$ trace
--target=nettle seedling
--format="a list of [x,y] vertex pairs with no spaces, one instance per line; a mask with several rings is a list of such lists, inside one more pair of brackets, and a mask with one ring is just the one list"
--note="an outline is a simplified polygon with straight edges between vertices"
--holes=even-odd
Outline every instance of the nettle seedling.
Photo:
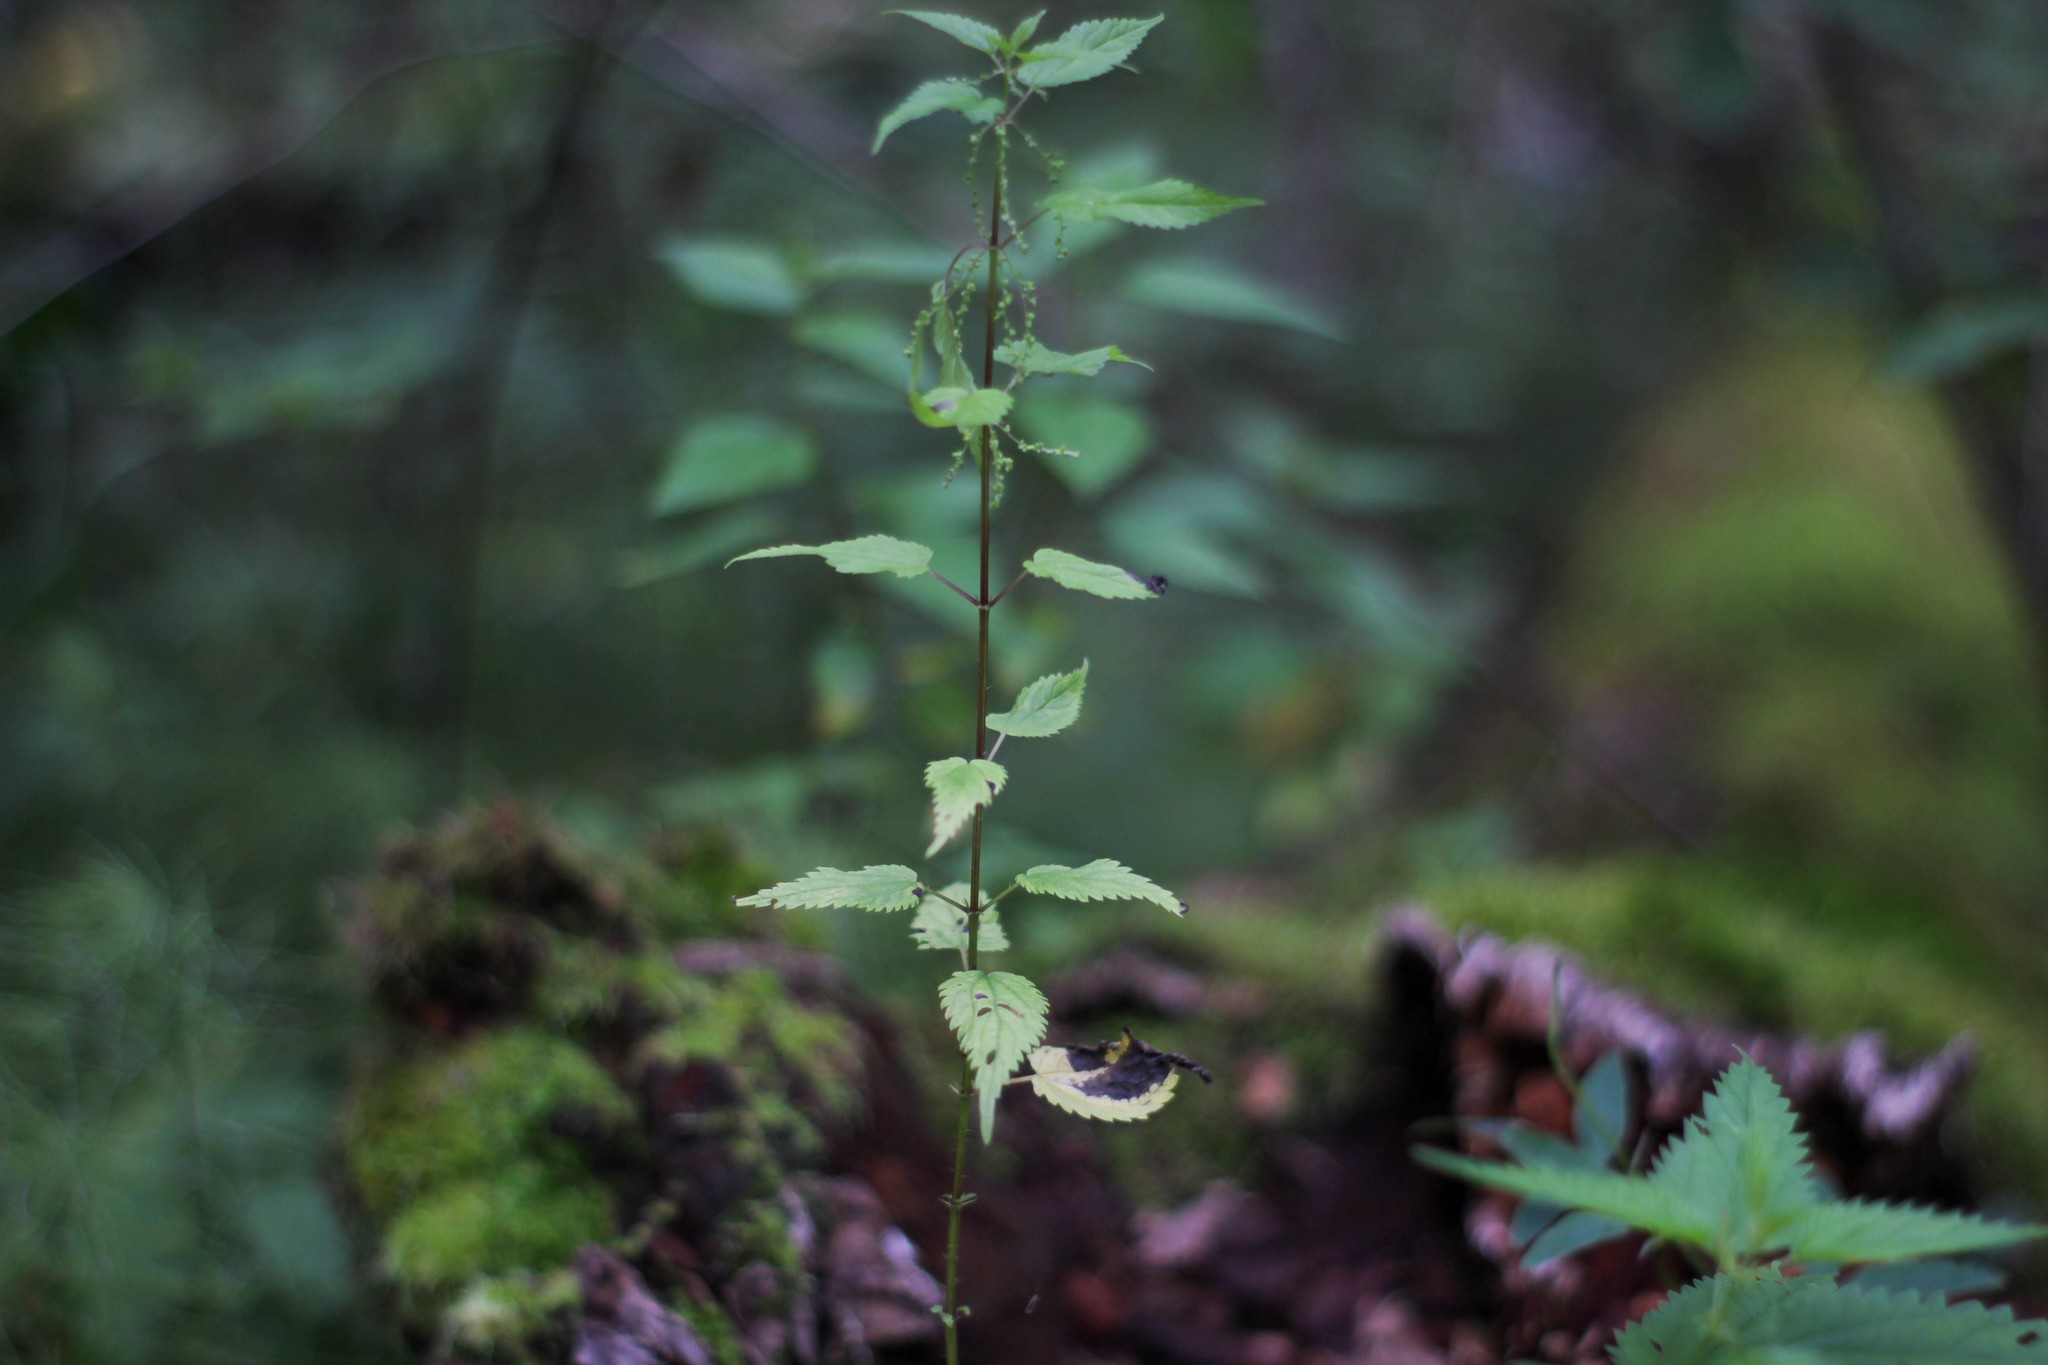
[[1575,1141],[1515,1122],[1467,1125],[1502,1146],[1513,1162],[1481,1160],[1437,1149],[1417,1148],[1422,1165],[1521,1198],[1513,1229],[1526,1268],[1637,1232],[1680,1251],[1700,1275],[1618,1336],[1609,1353],[1617,1365],[1928,1365],[1938,1362],[2048,1362],[2048,1322],[2016,1320],[2011,1310],[1951,1299],[1998,1287],[2004,1276],[1986,1262],[1955,1259],[2041,1237],[2048,1228],[1998,1223],[1967,1214],[1837,1197],[1816,1177],[1790,1104],[1767,1070],[1745,1056],[1721,1074],[1696,1115],[1643,1173],[1620,1169],[1631,1105],[1619,1056],[1610,1053],[1580,1081],[1559,1068],[1575,1096]]
[[[731,561],[814,555],[842,574],[931,575],[964,600],[979,619],[972,755],[936,758],[924,770],[933,810],[928,861],[965,834],[969,853],[966,881],[934,886],[911,865],[887,864],[846,871],[824,867],[741,899],[741,905],[915,912],[911,933],[921,948],[957,953],[962,967],[941,983],[938,1000],[962,1052],[942,1317],[949,1363],[958,1360],[958,1252],[972,1114],[985,1142],[993,1137],[999,1095],[1021,1066],[1034,1093],[1067,1112],[1114,1122],[1148,1117],[1171,1098],[1181,1069],[1202,1069],[1129,1035],[1094,1047],[1044,1046],[1048,1002],[1022,974],[985,969],[982,956],[1007,946],[997,906],[1017,893],[1081,902],[1135,901],[1183,915],[1187,906],[1169,890],[1107,857],[1076,866],[1034,865],[991,896],[983,863],[985,813],[1009,780],[996,755],[1005,740],[1053,737],[1076,723],[1089,679],[1088,664],[1031,682],[1007,711],[989,712],[990,622],[996,607],[1028,577],[1099,598],[1146,602],[1163,594],[1166,583],[1050,547],[1033,552],[1007,587],[992,592],[991,518],[1019,449],[1085,459],[1087,451],[1050,451],[1021,439],[1006,424],[1019,385],[1047,377],[1095,377],[1110,363],[1138,363],[1114,344],[1071,353],[1050,349],[1034,336],[1035,288],[1015,259],[1029,227],[1048,216],[1059,225],[1112,222],[1157,229],[1187,228],[1258,201],[1224,196],[1171,178],[1132,188],[1058,190],[1060,164],[1021,126],[1021,115],[1055,91],[1122,69],[1159,18],[1090,20],[1034,45],[1042,12],[1008,32],[949,13],[899,12],[950,36],[987,59],[981,75],[923,83],[879,123],[874,150],[910,121],[949,112],[970,123],[970,177],[983,149],[993,147],[990,202],[974,242],[957,253],[911,328],[909,408],[919,423],[957,433],[953,471],[972,461],[978,473],[980,526],[977,588],[971,591],[939,573],[926,546],[883,535],[757,550]],[[1013,137],[1036,157],[1052,187],[1036,213],[1020,223],[1010,177]],[[961,340],[978,305],[983,330],[978,383]],[[936,383],[926,388],[922,378],[927,348],[937,361]]]

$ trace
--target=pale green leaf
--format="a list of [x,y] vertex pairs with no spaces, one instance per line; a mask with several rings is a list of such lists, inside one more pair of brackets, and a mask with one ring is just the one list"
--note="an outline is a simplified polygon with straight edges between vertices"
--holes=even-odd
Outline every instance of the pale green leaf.
[[1339,341],[1343,336],[1334,323],[1317,310],[1237,268],[1221,262],[1196,258],[1154,262],[1137,269],[1122,287],[1126,298],[1157,308],[1206,318],[1289,327]]
[[1101,347],[1078,353],[1063,353],[1044,347],[1033,338],[1002,344],[994,355],[998,361],[1013,368],[1019,375],[1076,375],[1092,377],[1099,374],[1106,364],[1115,361],[1135,364],[1147,369],[1152,368],[1133,358],[1114,345]]
[[1144,580],[1118,567],[1087,560],[1057,549],[1041,548],[1022,566],[1027,573],[1047,579],[1067,588],[1110,599],[1145,599],[1163,595],[1166,586],[1163,579]]
[[1262,204],[1259,200],[1226,196],[1177,179],[1165,179],[1124,190],[1082,187],[1056,193],[1045,199],[1044,207],[1056,216],[1078,223],[1112,220],[1147,228],[1177,230],[1204,223],[1233,210]]
[[1089,665],[1085,660],[1078,670],[1068,673],[1046,675],[1027,685],[1020,693],[1011,710],[988,715],[986,722],[989,729],[1015,737],[1047,737],[1063,731],[1078,719],[1085,689]]
[[1031,40],[1047,11],[1041,10],[1028,16],[1017,24],[1006,41],[1008,51],[1015,52]]
[[792,331],[795,338],[801,344],[837,359],[851,368],[893,388],[905,384],[909,370],[902,329],[897,321],[876,313],[847,311],[816,314],[799,319]]
[[1697,1220],[1676,1205],[1666,1192],[1639,1176],[1487,1161],[1431,1148],[1416,1148],[1413,1154],[1419,1163],[1447,1175],[1554,1205],[1598,1214],[1649,1233],[1698,1245],[1710,1245],[1715,1224]]
[[941,12],[893,10],[888,12],[918,21],[952,37],[966,46],[992,56],[997,54],[1003,45],[1003,38],[999,31],[987,24],[964,17]]
[[1001,389],[946,386],[932,389],[913,399],[913,410],[924,425],[937,427],[977,428],[1001,422],[1012,406],[1012,396]]
[[1002,766],[986,759],[970,759],[954,757],[934,761],[926,767],[925,780],[933,795],[933,837],[926,851],[927,858],[936,853],[962,829],[978,809],[988,804],[1005,784],[1008,775]]
[[905,578],[920,576],[928,571],[932,552],[928,547],[882,535],[872,535],[859,538],[816,545],[786,545],[759,549],[729,560],[727,565],[749,560],[806,555],[822,556],[835,571],[851,574],[890,573]]
[[1038,1047],[1029,1054],[1033,1092],[1059,1109],[1098,1121],[1123,1122],[1143,1119],[1163,1108],[1172,1097],[1179,1081],[1178,1066],[1187,1064],[1136,1039],[1126,1030],[1120,1040],[1092,1047]]
[[1187,904],[1171,892],[1113,860],[1104,857],[1077,868],[1060,865],[1042,865],[1031,868],[1018,877],[1018,882],[1025,891],[1073,901],[1141,900],[1157,904],[1178,916],[1186,914]]
[[1164,16],[1148,19],[1105,19],[1088,21],[1074,25],[1058,37],[1024,53],[1017,80],[1023,85],[1042,89],[1082,82],[1105,74],[1126,62],[1148,33]]
[[992,1138],[996,1100],[1004,1083],[1046,1032],[1048,1006],[1045,998],[1028,978],[1005,972],[963,971],[952,974],[940,987],[941,1004],[946,1017],[974,1069],[983,1140]]
[[[934,896],[926,896],[919,905],[912,931],[913,938],[923,950],[964,951],[968,941],[966,912]],[[997,908],[981,910],[977,944],[979,951],[1004,951],[1010,946]],[[965,883],[956,883],[943,890],[954,900],[963,903],[968,900],[969,889]]]
[[1792,1256],[1804,1262],[1848,1263],[1887,1263],[1921,1257],[1948,1256],[1993,1249],[2048,1236],[2048,1227],[1995,1222],[1970,1214],[1914,1206],[1854,1200],[1817,1203],[1793,1213],[1776,1227],[1772,1236]]
[[920,243],[893,241],[872,241],[846,246],[820,261],[813,274],[822,283],[864,283],[924,285],[945,272],[954,254],[947,249]]
[[2010,1309],[1859,1289],[1820,1274],[1786,1278],[1773,1269],[1735,1271],[1701,1279],[1672,1295],[1663,1305],[1621,1333],[1610,1350],[1615,1365],[1881,1365],[1991,1365],[2048,1361],[2048,1322],[2016,1320]]
[[1021,400],[1016,411],[1017,426],[1031,441],[1050,448],[1039,452],[1050,471],[1080,497],[1092,499],[1102,494],[1139,466],[1152,447],[1153,427],[1143,408],[1117,400],[1072,397],[1047,390],[1034,390]]
[[1769,1072],[1745,1056],[1721,1074],[1705,1098],[1702,1114],[1687,1121],[1683,1135],[1664,1148],[1649,1178],[1694,1224],[1714,1228],[1714,1237],[1705,1244],[1721,1258],[1760,1253],[1781,1246],[1784,1221],[1794,1212],[1813,1204],[1821,1195],[1808,1166],[1806,1142],[1797,1130],[1791,1106]]
[[989,124],[1003,112],[1004,106],[1000,98],[984,95],[972,82],[956,79],[925,81],[880,121],[871,151],[877,154],[889,136],[903,125],[939,112],[952,111],[975,124]]
[[651,498],[651,513],[657,516],[670,515],[733,501],[799,483],[813,471],[817,449],[808,434],[779,421],[751,415],[724,415],[698,420],[678,440]]
[[849,871],[823,866],[793,880],[780,883],[737,900],[737,905],[784,908],[857,908],[875,911],[907,910],[917,903],[918,876],[912,869],[898,865],[880,865]]
[[708,305],[733,311],[773,315],[789,315],[802,301],[805,290],[780,252],[762,243],[741,239],[677,239],[666,244],[660,257],[694,298]]

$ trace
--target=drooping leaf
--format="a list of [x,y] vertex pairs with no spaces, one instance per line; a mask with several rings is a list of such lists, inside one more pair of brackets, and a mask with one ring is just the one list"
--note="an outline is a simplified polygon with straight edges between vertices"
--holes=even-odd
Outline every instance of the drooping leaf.
[[1200,317],[1286,327],[1335,340],[1344,339],[1339,328],[1321,312],[1288,296],[1272,285],[1224,262],[1198,258],[1156,261],[1139,268],[1127,279],[1122,290],[1126,298],[1153,307]]
[[1086,660],[1078,670],[1068,673],[1046,675],[1022,688],[1011,710],[988,715],[987,728],[1015,737],[1043,737],[1056,734],[1071,726],[1079,717],[1089,666]]
[[962,829],[980,807],[987,805],[1005,784],[1008,775],[1002,766],[989,760],[953,757],[934,761],[926,767],[925,780],[933,795],[933,837],[926,853],[927,858],[936,853]]
[[1164,179],[1128,189],[1078,188],[1056,193],[1045,199],[1044,209],[1069,221],[1082,223],[1109,220],[1146,228],[1178,230],[1206,222],[1236,209],[1260,205],[1261,200],[1229,197],[1178,179]]
[[966,46],[992,56],[999,52],[1004,39],[999,31],[987,24],[968,18],[941,12],[894,10],[888,12],[918,21],[952,37]]
[[1211,1078],[1206,1068],[1178,1054],[1162,1051],[1124,1031],[1120,1039],[1090,1047],[1038,1047],[1029,1054],[1034,1092],[1057,1108],[1095,1120],[1120,1122],[1144,1119],[1164,1107],[1177,1088],[1179,1068],[1193,1070],[1207,1083]]
[[2016,1320],[2010,1309],[1864,1290],[1821,1274],[1786,1278],[1773,1269],[1743,1269],[1702,1279],[1672,1295],[1663,1305],[1621,1333],[1610,1352],[1616,1365],[1746,1365],[1796,1361],[1803,1365],[1969,1365],[2048,1361],[2048,1322]]
[[1105,74],[1126,62],[1150,30],[1163,20],[1163,15],[1148,19],[1108,19],[1088,21],[1074,25],[1059,36],[1025,53],[1017,77],[1022,85],[1042,89],[1082,82]]
[[1998,356],[2037,344],[2048,335],[2048,300],[2022,297],[1986,302],[1951,304],[1922,321],[1902,338],[1885,361],[1885,368],[1898,378],[1939,382],[1975,370]]
[[636,588],[692,572],[730,557],[733,553],[782,531],[781,520],[774,511],[758,502],[731,507],[709,515],[700,523],[693,523],[621,552],[616,563],[616,581],[621,587]]
[[960,971],[949,977],[940,987],[942,1008],[963,1050],[974,1067],[981,1131],[984,1143],[992,1139],[996,1102],[1003,1085],[1027,1054],[1045,1035],[1048,1008],[1045,998],[1028,978],[1006,972]]
[[1027,573],[1047,579],[1067,588],[1106,598],[1139,600],[1163,595],[1166,585],[1162,578],[1142,579],[1118,567],[1087,560],[1057,549],[1041,548],[1022,566]]
[[1075,901],[1139,900],[1157,904],[1178,916],[1186,914],[1187,904],[1171,892],[1111,859],[1102,858],[1077,868],[1060,865],[1038,865],[1018,876],[1018,882],[1025,891]]
[[794,312],[803,299],[805,290],[781,253],[766,244],[743,239],[676,239],[662,249],[660,257],[694,298],[708,305],[732,311],[782,316]]
[[[919,905],[912,931],[913,938],[923,950],[964,951],[967,945],[967,917],[964,911],[936,896],[926,896]],[[990,908],[981,911],[977,943],[979,951],[1002,951],[1008,949],[1010,945],[1000,919],[1000,909]],[[966,883],[956,883],[944,889],[944,894],[964,904],[970,895]]]
[[678,440],[651,498],[651,514],[665,516],[729,502],[798,483],[808,477],[816,462],[816,446],[807,433],[776,420],[752,415],[721,415],[696,421]]
[[1013,402],[1011,395],[1001,389],[943,386],[912,397],[912,408],[919,421],[930,427],[976,428],[999,423],[1008,414]]
[[880,121],[870,153],[877,153],[893,132],[908,123],[942,111],[956,112],[971,123],[983,125],[993,122],[1004,110],[1002,99],[984,94],[971,82],[958,79],[942,79],[922,83]]
[[809,555],[822,556],[834,570],[849,574],[888,573],[907,578],[919,576],[928,571],[932,552],[928,547],[882,535],[872,535],[818,545],[787,545],[763,548],[735,557],[727,565],[749,560]]
[[877,865],[849,871],[823,866],[791,881],[782,882],[736,900],[737,905],[782,908],[856,908],[877,911],[897,911],[911,908],[917,901],[918,876],[912,869],[898,865]]
[[1135,364],[1147,369],[1152,368],[1133,358],[1114,345],[1101,347],[1078,353],[1063,353],[1044,347],[1034,339],[1004,343],[996,351],[995,358],[1021,375],[1077,375],[1091,377],[1098,375],[1107,363],[1114,361]]

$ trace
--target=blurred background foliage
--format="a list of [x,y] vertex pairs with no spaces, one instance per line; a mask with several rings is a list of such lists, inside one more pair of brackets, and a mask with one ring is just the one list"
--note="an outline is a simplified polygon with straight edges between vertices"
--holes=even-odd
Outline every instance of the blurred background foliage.
[[[941,438],[902,420],[903,338],[923,286],[970,233],[960,136],[931,120],[868,157],[872,120],[916,81],[954,68],[947,40],[850,0],[413,0],[363,7],[211,0],[3,0],[0,15],[0,990],[0,1350],[31,1361],[366,1359],[378,1350],[324,1186],[334,1099],[365,1021],[333,894],[393,826],[502,791],[537,795],[584,837],[626,843],[651,824],[730,820],[771,868],[907,848],[921,819],[916,767],[968,731],[966,619],[940,587],[715,564],[759,542],[878,530],[913,536],[964,568],[972,507]],[[1884,1022],[1915,1046],[1973,1026],[1986,1046],[1985,1129],[2044,1194],[2043,926],[2048,870],[2048,378],[2048,10],[2013,0],[1175,0],[1142,65],[1053,105],[1039,132],[1081,184],[1179,174],[1269,202],[1183,246],[1096,229],[1032,240],[1041,336],[1066,350],[1114,342],[1144,360],[1081,392],[1043,384],[1017,413],[1023,432],[1087,454],[1019,468],[1002,511],[999,557],[1054,542],[1172,580],[1158,608],[1111,614],[1022,592],[998,631],[997,693],[1084,656],[1096,666],[1082,742],[1018,755],[997,855],[1112,852],[1235,901],[1191,939],[1325,994],[1377,907],[1420,894],[1453,916],[1574,941],[1675,998],[1824,1031]],[[882,989],[923,990],[925,977],[858,923],[835,931]],[[1012,932],[1051,955],[1100,931],[1052,914]],[[1056,6],[1049,26],[1108,12],[1092,1]]]

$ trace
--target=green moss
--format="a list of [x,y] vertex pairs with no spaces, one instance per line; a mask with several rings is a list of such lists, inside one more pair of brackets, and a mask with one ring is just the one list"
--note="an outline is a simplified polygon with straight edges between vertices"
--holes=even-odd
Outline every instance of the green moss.
[[1854,931],[1836,922],[1840,911],[1787,902],[1759,889],[1744,872],[1695,859],[1637,858],[1574,868],[1536,866],[1449,882],[1426,889],[1424,899],[1451,927],[1489,929],[1511,938],[1542,937],[1581,954],[1598,970],[1658,1001],[1678,1008],[1830,1038],[1873,1027],[1908,1051],[1932,1051],[1962,1032],[1973,1035],[1982,1061],[1966,1097],[1965,1117],[1976,1149],[1999,1174],[2048,1199],[2048,1061],[2038,1043],[2048,1032],[2048,1012],[1983,950],[1954,934]]
[[361,1090],[347,1120],[348,1158],[356,1186],[370,1212],[380,1219],[394,1219],[413,1201],[451,1184],[532,1162],[551,1169],[577,1170],[581,1161],[573,1144],[554,1129],[551,1119],[570,1110],[601,1126],[627,1129],[636,1119],[633,1103],[594,1060],[566,1038],[522,1027],[482,1035],[450,1052],[402,1062]]
[[443,1316],[442,1354],[460,1354],[497,1361],[525,1362],[534,1359],[533,1344],[566,1333],[572,1312],[580,1300],[580,1289],[574,1272],[564,1269],[541,1273],[519,1273],[483,1276],[472,1280]]
[[527,1160],[432,1187],[407,1204],[386,1230],[383,1249],[384,1268],[409,1291],[441,1292],[461,1287],[477,1276],[562,1266],[580,1246],[608,1239],[615,1231],[612,1195],[600,1181],[582,1173]]

